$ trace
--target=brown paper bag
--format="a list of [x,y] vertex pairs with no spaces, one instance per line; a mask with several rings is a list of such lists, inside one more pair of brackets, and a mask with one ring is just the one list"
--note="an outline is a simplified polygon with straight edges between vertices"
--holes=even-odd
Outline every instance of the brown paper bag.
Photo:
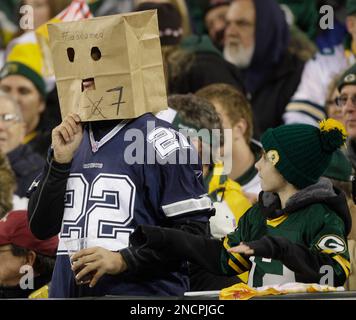
[[[69,112],[78,113],[83,121],[88,121],[135,118],[147,112],[155,113],[167,108],[167,100],[156,9],[139,12],[95,18],[81,21],[52,24],[48,26],[51,49],[61,110],[62,118]],[[83,80],[93,78],[95,89],[83,89]]]

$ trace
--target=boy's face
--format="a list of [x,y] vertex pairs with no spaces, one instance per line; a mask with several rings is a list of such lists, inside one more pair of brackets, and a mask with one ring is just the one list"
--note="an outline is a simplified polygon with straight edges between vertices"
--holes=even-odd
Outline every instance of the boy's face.
[[277,193],[285,187],[288,183],[279,172],[275,167],[273,163],[275,155],[274,156],[273,151],[266,152],[264,151],[262,156],[259,161],[255,165],[256,169],[258,170],[258,174],[261,179],[261,187],[263,191],[268,192],[273,192]]

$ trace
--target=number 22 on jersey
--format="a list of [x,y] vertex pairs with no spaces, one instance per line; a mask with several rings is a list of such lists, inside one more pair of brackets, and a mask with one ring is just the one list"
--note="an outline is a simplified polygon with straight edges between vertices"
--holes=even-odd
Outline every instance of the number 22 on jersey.
[[[98,240],[94,242],[109,250],[116,251],[128,246],[128,242],[129,236],[133,229],[127,227],[133,219],[136,188],[134,184],[127,175],[107,174],[98,174],[90,185],[82,174],[71,174],[67,182],[67,189],[65,197],[65,207],[60,240],[66,240],[85,237]],[[65,250],[62,243],[60,245],[59,252]]]

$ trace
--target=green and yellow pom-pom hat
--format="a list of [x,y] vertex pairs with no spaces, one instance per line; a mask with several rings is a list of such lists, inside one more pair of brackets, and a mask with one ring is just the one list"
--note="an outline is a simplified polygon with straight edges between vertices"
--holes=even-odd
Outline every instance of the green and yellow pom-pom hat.
[[3,67],[0,72],[0,80],[12,75],[19,75],[24,77],[31,81],[44,99],[46,96],[46,85],[44,79],[42,75],[42,59],[40,50],[37,44],[29,43],[22,43],[14,46],[10,52]]
[[332,119],[328,119],[320,122],[319,127],[303,124],[298,124],[284,125],[274,128],[268,129],[262,136],[261,141],[268,158],[287,181],[298,189],[302,189],[310,185],[317,183],[320,178],[328,167],[332,158],[333,153],[345,143],[347,134],[345,128],[339,121]]

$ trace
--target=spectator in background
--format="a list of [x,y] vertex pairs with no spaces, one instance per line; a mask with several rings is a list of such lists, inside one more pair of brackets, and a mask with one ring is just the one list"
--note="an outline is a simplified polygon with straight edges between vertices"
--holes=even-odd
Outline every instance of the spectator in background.
[[353,194],[356,190],[354,190],[355,186],[354,185],[352,173],[352,167],[350,162],[347,158],[340,150],[334,153],[330,164],[328,168],[323,175],[323,176],[328,178],[332,181],[335,191],[341,190],[345,193],[347,201],[348,206],[350,211],[352,223],[351,231],[348,235],[348,249],[350,256],[350,265],[351,263],[350,275],[347,281],[345,286],[347,290],[356,290],[356,198]]
[[[346,286],[350,290],[356,290],[356,284],[355,274],[356,268],[356,221],[355,190],[355,182],[350,182],[351,179],[352,169],[349,162],[340,155],[334,155],[334,157],[329,168],[324,174],[324,176],[331,178],[334,185],[342,189],[346,194],[353,224],[350,232],[348,236],[348,241],[351,265],[350,278]],[[352,67],[345,71],[343,75],[339,78],[339,82],[337,83],[338,95],[335,102],[341,111],[348,136],[346,154],[354,170],[356,167],[356,65],[353,65]]]
[[[167,90],[170,94],[172,90],[172,86],[174,82],[178,77],[184,68],[190,68],[192,57],[186,52],[179,48],[183,33],[182,24],[182,17],[179,11],[170,3],[165,3],[142,1],[135,7],[135,11],[139,11],[157,9],[159,32],[160,30],[160,38],[164,68]],[[174,62],[178,60],[180,61],[179,67],[175,67],[178,65]]]
[[222,51],[224,46],[224,35],[226,24],[226,14],[229,8],[230,0],[208,0],[208,6],[205,12],[204,20],[205,26],[209,36],[216,48]]
[[250,104],[242,92],[227,84],[212,84],[197,91],[197,96],[202,97],[208,100],[212,103],[222,119],[223,128],[232,130],[232,141],[225,141],[224,156],[232,158],[232,167],[229,178],[239,183],[252,203],[256,202],[258,193],[261,191],[260,180],[255,164],[260,158],[262,151],[260,143],[252,139],[253,127],[253,118]]
[[17,32],[17,27],[15,21],[15,14],[16,0],[10,0],[6,1],[1,1],[0,4],[0,69],[2,66],[3,55],[3,51],[7,45]]
[[342,75],[338,84],[338,89],[339,95],[336,100],[337,104],[341,109],[346,130],[348,134],[347,146],[346,151],[347,155],[350,160],[355,171],[356,167],[356,64],[350,68]]
[[41,75],[41,67],[38,62],[39,49],[33,44],[18,44],[13,48],[11,53],[8,57],[8,61],[0,71],[0,89],[13,97],[19,105],[25,122],[25,136],[22,142],[31,146],[33,150],[45,158],[50,144],[50,131],[43,116],[46,107],[45,103],[46,95],[46,91],[44,79]]
[[167,3],[144,2],[135,8],[138,10],[158,9],[158,21],[160,32],[160,36],[167,83],[167,89],[170,94],[178,94],[193,93],[205,86],[212,83],[228,83],[242,90],[242,84],[239,72],[235,66],[227,62],[222,58],[221,54],[212,44],[208,36],[200,37],[194,36],[186,38],[182,44],[182,19],[180,13],[171,4]]
[[337,120],[341,122],[343,122],[342,110],[341,109],[336,103],[338,95],[339,95],[338,88],[338,84],[340,80],[341,74],[338,74],[333,78],[328,87],[327,97],[325,106],[325,110],[328,118],[332,118]]
[[[25,0],[21,1],[17,1],[18,5],[16,7],[17,21],[18,25],[23,17],[23,22],[30,22],[27,16],[21,17],[20,6],[27,5],[33,7],[34,21],[34,28],[27,24],[25,29],[18,32],[16,36],[7,46],[4,58],[4,62],[14,61],[23,63],[36,71],[40,75],[44,77],[46,94],[43,98],[45,102],[46,107],[41,114],[41,122],[40,127],[37,133],[36,141],[31,141],[32,144],[42,144],[36,150],[45,156],[49,140],[50,134],[46,133],[44,137],[45,131],[51,131],[54,127],[60,123],[61,119],[57,94],[54,76],[51,76],[51,68],[52,64],[50,55],[47,48],[42,51],[38,45],[38,39],[33,29],[44,24],[64,10],[67,12],[67,17],[73,17],[75,12],[76,17],[86,14],[86,10],[89,10],[84,0],[59,0],[55,1],[47,0]],[[72,8],[76,7],[75,10],[67,10],[70,4]],[[82,10],[78,12],[77,8],[82,6]],[[28,14],[30,10],[24,11]]]
[[242,80],[250,99],[254,117],[254,135],[257,139],[268,128],[282,124],[282,116],[288,103],[298,86],[305,63],[296,55],[288,52],[289,41],[289,29],[283,12],[275,0],[235,0],[231,4],[227,13],[227,26],[225,32],[224,58],[242,70]]
[[[51,280],[53,270],[55,262],[55,255],[58,244],[58,237],[56,236],[46,240],[38,240],[32,234],[29,228],[26,211],[11,211],[5,217],[0,220],[0,294],[0,298],[25,298],[29,297],[40,298],[44,298],[48,297],[48,284]],[[26,281],[21,281],[22,277],[26,277]]]
[[15,193],[17,186],[15,173],[14,173],[8,160],[7,156],[0,151],[0,219],[8,212],[11,210],[27,210],[28,200],[26,197],[20,197]]
[[87,1],[88,4],[91,12],[95,17],[102,16],[111,15],[120,13],[124,13],[132,11],[134,5],[133,0],[90,0],[92,1]]
[[205,26],[204,23],[204,14],[209,5],[209,0],[196,0],[192,1],[190,0],[186,0],[186,2],[189,13],[191,24],[192,29],[192,33],[195,34],[200,35],[206,32]]
[[[225,155],[221,157],[220,153],[224,147],[225,139],[221,120],[213,104],[206,99],[192,94],[187,94],[183,95],[171,95],[168,99],[169,111],[160,112],[157,117],[170,122],[175,129],[186,131],[192,143],[198,151],[199,155],[202,160],[204,183],[209,195],[214,202],[217,211],[214,217],[210,218],[211,231],[214,237],[219,238],[234,230],[242,214],[250,207],[250,203],[244,196],[240,185],[229,178],[224,172],[224,165],[221,160],[230,154]],[[170,114],[169,118],[165,117],[166,113]],[[224,205],[220,206],[223,201]]]
[[[141,4],[146,3],[165,4],[170,4],[178,11],[180,16],[181,16],[182,22],[181,21],[182,29],[182,33],[183,37],[188,37],[191,33],[190,19],[188,9],[185,0],[134,0],[135,6],[136,8],[140,6]],[[138,11],[137,9],[134,11]],[[146,9],[142,9],[140,10],[144,10]]]
[[[214,238],[220,239],[236,229],[239,219],[251,206],[247,198],[244,196],[240,185],[232,180],[223,172],[224,165],[220,160],[220,151],[224,144],[224,137],[223,130],[219,116],[214,107],[209,101],[191,94],[184,95],[173,95],[168,98],[168,104],[171,109],[161,112],[156,116],[171,123],[174,128],[187,136],[198,151],[199,157],[202,159],[204,183],[215,209],[215,215],[209,219],[211,233]],[[247,282],[247,275],[241,278],[234,276],[230,277],[218,276],[209,273],[194,264],[190,266],[190,291],[218,290],[243,281]]]
[[315,39],[317,33],[319,18],[319,14],[317,6],[317,1],[303,0],[296,1],[292,0],[276,0],[281,4],[287,6],[290,10],[296,25],[304,32],[306,33],[311,40]]
[[[0,219],[4,217],[6,213],[10,211],[13,207],[13,196],[16,186],[16,179],[14,174],[11,168],[7,158],[1,151],[0,154]],[[1,97],[0,100],[1,102]]]
[[356,24],[356,0],[348,0],[346,4],[347,12],[346,22],[347,33],[344,37],[344,41],[317,53],[315,57],[307,62],[303,72],[301,81],[296,91],[286,109],[283,119],[285,123],[305,123],[317,126],[317,122],[325,117],[326,113],[325,107],[328,96],[328,87],[333,78],[351,66],[356,62],[355,56]]
[[25,124],[20,107],[15,100],[5,93],[0,92],[0,152],[7,155],[12,169],[15,174],[17,187],[14,193],[20,197],[25,197],[27,190],[36,177],[39,175],[45,163],[45,161],[39,154],[35,153],[29,145],[22,144],[25,134]]

